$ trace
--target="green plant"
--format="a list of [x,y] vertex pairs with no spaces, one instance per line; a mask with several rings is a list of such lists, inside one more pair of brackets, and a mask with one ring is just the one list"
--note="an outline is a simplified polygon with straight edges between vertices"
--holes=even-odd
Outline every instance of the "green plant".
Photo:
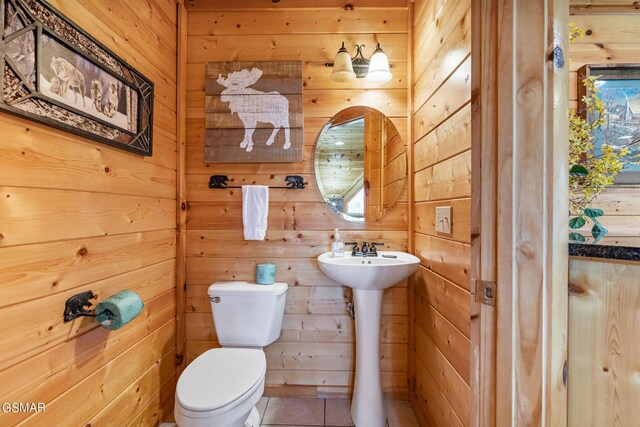
[[[613,184],[616,176],[623,170],[632,146],[637,146],[637,139],[622,147],[605,144],[600,147],[600,152],[596,153],[593,136],[596,130],[605,124],[607,112],[604,103],[598,94],[598,76],[589,76],[581,82],[586,87],[586,95],[582,97],[582,108],[577,111],[570,111],[569,124],[569,180],[570,214],[569,227],[574,230],[582,229],[589,222],[593,223],[591,230],[594,244],[609,232],[597,219],[605,214],[602,209],[590,207],[594,200],[603,192],[605,188]],[[584,35],[584,30],[570,23],[570,42]],[[580,233],[576,231],[570,233],[569,238],[571,242],[586,242],[586,238]],[[631,158],[640,158],[639,154]]]

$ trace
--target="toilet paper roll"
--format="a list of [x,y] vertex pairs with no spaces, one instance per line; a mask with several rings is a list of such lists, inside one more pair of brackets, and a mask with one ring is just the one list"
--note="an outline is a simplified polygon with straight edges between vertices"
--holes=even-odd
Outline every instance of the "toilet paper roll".
[[99,303],[95,308],[96,320],[105,328],[111,330],[115,330],[120,328],[128,323],[140,314],[144,306],[143,302],[135,292],[129,290],[125,290],[114,295]]
[[271,263],[260,263],[262,264],[257,264],[256,269],[256,283],[262,285],[269,285],[275,283],[276,268],[275,264]]

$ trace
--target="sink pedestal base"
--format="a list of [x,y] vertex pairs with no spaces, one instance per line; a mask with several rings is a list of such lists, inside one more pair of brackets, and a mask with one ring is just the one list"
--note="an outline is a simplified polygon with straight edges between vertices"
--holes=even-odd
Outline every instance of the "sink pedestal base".
[[355,308],[356,352],[355,384],[350,416],[357,427],[385,427],[386,420],[380,373],[380,335],[382,302],[384,290],[391,287],[413,274],[418,267],[421,259],[408,253],[396,251],[378,251],[379,257],[349,256],[335,258],[331,256],[331,252],[326,252],[317,257],[320,268],[328,277],[353,289]]
[[356,317],[355,321],[356,329],[356,362],[354,391],[351,408],[351,417],[356,427],[386,427],[386,417],[381,383],[380,366],[380,331],[383,290],[371,290],[353,289]]

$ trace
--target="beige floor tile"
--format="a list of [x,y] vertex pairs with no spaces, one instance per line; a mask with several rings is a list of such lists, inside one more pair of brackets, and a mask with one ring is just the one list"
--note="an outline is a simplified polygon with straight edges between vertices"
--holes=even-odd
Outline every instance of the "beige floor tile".
[[260,419],[262,420],[268,403],[269,398],[267,397],[261,397],[257,404],[256,403],[256,407],[260,415]]
[[326,399],[325,408],[325,426],[336,426],[345,427],[354,425],[351,419],[350,411],[351,401],[350,399]]
[[412,409],[407,401],[393,400],[389,400],[385,402],[388,423],[389,427],[419,427],[419,425]]
[[284,425],[289,426],[293,425],[300,426],[324,426],[324,400],[311,398],[288,398],[270,397],[266,409],[263,419],[263,425]]

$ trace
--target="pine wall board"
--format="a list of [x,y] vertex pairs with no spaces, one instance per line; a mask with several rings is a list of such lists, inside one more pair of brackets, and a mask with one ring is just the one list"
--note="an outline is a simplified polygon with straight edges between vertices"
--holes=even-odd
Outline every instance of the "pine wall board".
[[[468,426],[470,422],[470,298],[471,280],[470,276],[471,156],[471,116],[470,99],[471,55],[470,0],[416,0],[413,12],[413,46],[412,111],[413,147],[412,238],[414,253],[422,261],[413,279],[413,293],[408,297],[413,306],[412,345],[410,349],[415,375],[410,401],[421,424],[436,426]],[[452,234],[444,234],[435,231],[435,211],[438,206],[452,206]]]
[[[143,157],[6,113],[0,113],[0,319],[4,324],[0,340],[0,402],[44,402],[46,413],[0,413],[0,425],[47,425],[66,426],[91,425],[154,425],[172,411],[175,382],[175,343],[176,91],[176,6],[175,0],[151,0],[143,2],[79,0],[53,0],[52,5],[155,83],[153,157]],[[102,300],[123,289],[132,289],[142,297],[146,307],[138,317],[119,331],[107,331],[87,316],[65,324],[62,318],[66,298],[90,289]]]
[[640,409],[637,404],[640,398],[640,387],[637,380],[637,367],[640,362],[640,346],[636,336],[640,322],[640,294],[638,284],[640,266],[638,262],[590,259],[575,257],[570,259],[569,288],[568,375],[568,427],[624,426],[637,424]]
[[[638,363],[635,333],[638,321],[638,306],[637,277],[640,267],[637,263],[574,258],[570,260],[569,286],[568,397],[568,426],[624,425],[633,424],[637,418],[638,387],[634,372]],[[570,77],[570,96],[571,108],[577,107],[577,70],[585,64],[622,63],[640,63],[640,36],[637,25],[639,12],[637,2],[594,1],[572,1],[570,21],[579,27],[588,30],[587,34],[570,45],[571,72]],[[606,211],[601,221],[610,232],[603,240],[604,244],[638,247],[640,243],[640,196],[640,186],[608,187],[598,198],[594,205]]]
[[[580,28],[585,29],[588,34],[575,40],[569,47],[570,65],[570,94],[569,98],[572,110],[578,108],[578,83],[577,70],[585,64],[609,64],[640,63],[640,30],[638,26],[640,16],[626,11],[621,14],[597,13],[585,11],[579,15],[570,16],[570,21]],[[596,200],[593,206],[604,210],[605,215],[599,219],[602,225],[610,231],[602,240],[603,244],[640,247],[640,185],[608,187]],[[583,235],[590,236],[589,229],[585,226]]]
[[[316,139],[322,127],[337,111],[356,105],[373,106],[389,116],[407,145],[407,4],[403,1],[388,7],[382,2],[354,2],[354,10],[346,10],[332,1],[287,3],[291,7],[283,9],[271,2],[188,2],[187,113],[187,272],[187,363],[217,344],[211,309],[206,292],[211,282],[228,280],[255,280],[255,264],[261,262],[276,263],[276,279],[289,284],[282,336],[267,349],[267,394],[315,395],[348,393],[353,386],[355,342],[354,321],[347,315],[346,304],[353,298],[349,290],[320,273],[315,257],[331,248],[335,228],[340,228],[343,241],[383,241],[386,249],[407,250],[408,194],[405,188],[398,204],[379,220],[367,224],[349,223],[336,216],[325,204],[315,182],[313,159]],[[268,61],[272,60],[301,60],[303,79],[303,161],[294,163],[204,163],[205,125],[205,66],[209,61]],[[382,328],[383,355],[382,372],[384,391],[406,397],[408,388],[407,365],[408,356],[407,287],[406,281],[386,292]],[[253,184],[282,185],[285,175],[301,174],[307,183],[305,190],[270,190],[269,224],[265,241],[247,241],[243,240],[241,189],[212,190],[207,188],[208,178],[214,174],[228,174],[231,185]],[[378,41],[389,56],[395,78],[387,84],[375,85],[360,79],[349,84],[334,82],[328,78],[332,70],[323,63],[332,62],[342,41],[355,54],[355,43],[365,44],[364,55],[370,57]]]
[[594,14],[601,13],[624,14],[628,13],[635,14],[640,13],[640,6],[636,0],[570,0],[569,3],[571,8],[570,10],[572,14]]

